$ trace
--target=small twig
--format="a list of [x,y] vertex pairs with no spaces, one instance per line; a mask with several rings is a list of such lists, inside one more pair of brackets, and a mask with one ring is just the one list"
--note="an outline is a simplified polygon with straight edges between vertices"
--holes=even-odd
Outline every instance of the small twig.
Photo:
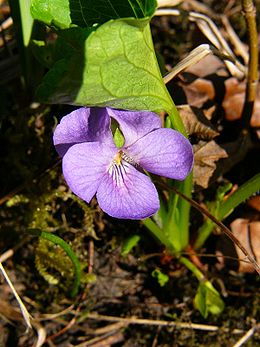
[[[187,7],[188,9],[192,8],[191,9],[197,12],[202,13],[213,18],[217,17],[217,16],[216,12],[212,10],[209,6],[204,3],[203,3],[199,0],[186,0],[184,3],[184,7],[184,8]],[[185,5],[189,5],[187,6],[185,6]]]
[[230,12],[235,4],[236,0],[231,0],[227,2],[227,5],[226,3],[223,13],[224,11],[224,14],[230,13]]
[[10,249],[8,250],[1,255],[0,256],[0,263],[2,263],[6,261],[8,259],[14,255],[14,250],[12,249]]
[[222,15],[221,18],[223,24],[225,28],[226,34],[227,32],[228,37],[233,45],[236,52],[236,53],[242,57],[245,64],[247,65],[249,60],[249,55],[245,44],[241,42],[240,38],[238,36],[231,25],[227,17],[228,16]]
[[65,309],[59,312],[52,314],[43,314],[39,317],[38,318],[39,321],[52,320],[58,317],[71,313],[72,310],[74,306],[74,304],[71,305]]
[[208,210],[204,208],[199,204],[195,201],[189,198],[179,191],[173,187],[169,187],[168,185],[161,182],[158,182],[160,186],[164,189],[171,190],[173,191],[185,200],[187,201],[195,208],[205,215],[215,223],[232,241],[232,242],[236,244],[244,254],[253,266],[256,271],[260,276],[260,267],[256,260],[252,257],[241,243],[225,225],[211,214]]
[[94,260],[94,242],[91,238],[89,241],[88,248],[88,274],[91,274],[93,270]]
[[150,347],[156,347],[158,343],[158,338],[161,330],[161,326],[160,326],[156,328],[158,329],[157,330],[153,340],[152,346]]
[[242,113],[242,121],[244,129],[248,129],[253,111],[255,101],[257,93],[258,73],[258,38],[256,22],[256,11],[252,0],[242,0],[242,9],[244,14],[248,32],[249,58],[247,79],[246,86],[246,93],[244,105]]
[[13,21],[12,17],[8,17],[5,21],[0,24],[0,32],[1,32],[7,29],[13,25]]
[[100,328],[95,329],[92,333],[96,335],[103,335],[103,334],[119,330],[120,329],[126,327],[127,324],[123,322],[115,322],[117,323],[113,323]]
[[248,332],[237,341],[233,347],[240,347],[252,337],[255,331],[256,327],[255,326],[253,327],[249,330],[248,331]]
[[45,342],[47,342],[51,341],[56,338],[62,335],[67,331],[75,324],[76,320],[76,316],[74,316],[67,324],[66,326],[57,332],[49,336],[45,339]]
[[[144,325],[157,326],[175,327],[185,329],[190,329],[206,331],[217,331],[221,328],[219,326],[191,323],[186,323],[169,321],[159,320],[141,319],[134,317],[126,318],[111,316],[104,315],[100,315],[96,313],[89,313],[88,316],[89,319],[117,322],[124,322],[128,324]],[[233,333],[238,334],[243,333],[243,331],[238,329],[234,329]]]
[[34,347],[40,347],[44,344],[47,334],[46,330],[38,321],[34,321],[33,324],[34,327],[37,331],[37,341]]
[[46,338],[46,342],[50,342],[56,338],[62,335],[67,331],[73,326],[74,326],[77,321],[77,314],[80,312],[82,304],[83,304],[86,298],[87,294],[87,293],[85,290],[81,295],[78,301],[79,303],[74,313],[74,317],[67,323],[65,327],[55,333],[51,335]]
[[128,324],[145,325],[159,326],[174,327],[189,329],[208,331],[218,331],[219,327],[217,326],[192,323],[185,323],[169,321],[160,320],[146,319],[141,319],[134,317],[126,318],[111,316],[104,315],[100,315],[96,313],[89,313],[88,316],[89,319],[108,321],[112,322],[110,321],[124,322]]

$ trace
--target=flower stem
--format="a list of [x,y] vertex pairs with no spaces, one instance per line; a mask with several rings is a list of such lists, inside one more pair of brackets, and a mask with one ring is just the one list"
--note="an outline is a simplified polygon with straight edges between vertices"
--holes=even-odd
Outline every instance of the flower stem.
[[171,99],[171,108],[168,110],[166,110],[168,114],[172,124],[173,128],[175,129],[181,133],[187,138],[188,136],[185,128],[181,118],[177,109],[173,101]]
[[205,278],[205,277],[201,271],[189,260],[185,257],[183,257],[183,256],[179,258],[180,263],[181,263],[187,267],[195,276],[198,280],[200,282],[206,279]]
[[[190,215],[190,211],[191,205],[187,201],[183,199],[179,199],[178,204],[178,208],[180,212],[180,227],[179,225],[181,239],[181,243],[183,247],[182,249],[183,249],[188,245],[189,241],[189,231]],[[181,190],[183,194],[190,198],[191,198],[192,192],[193,182],[192,178],[193,176],[191,172],[188,177],[183,182],[179,182],[179,190]]]
[[165,246],[168,250],[174,252],[172,244],[170,242],[163,231],[151,218],[148,218],[143,220],[143,223],[148,230]]
[[[170,215],[172,220],[169,225],[172,230],[174,225],[174,230],[168,231],[170,238],[170,243],[174,246],[175,250],[180,251],[184,249],[188,245],[189,239],[189,224],[190,208],[190,204],[186,201],[182,199],[178,199],[176,196],[175,205],[173,206],[169,206]],[[171,98],[171,108],[167,112],[169,116],[173,128],[180,132],[181,132],[187,139],[188,135],[178,111],[174,103]],[[185,180],[177,183],[178,188],[185,196],[191,197],[193,184],[192,179],[192,173],[187,176]],[[176,216],[176,210],[178,210],[178,218],[177,224],[174,220]]]

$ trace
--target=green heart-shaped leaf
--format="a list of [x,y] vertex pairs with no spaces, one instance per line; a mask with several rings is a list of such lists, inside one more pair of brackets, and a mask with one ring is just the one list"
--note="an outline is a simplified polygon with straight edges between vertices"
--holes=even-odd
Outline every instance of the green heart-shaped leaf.
[[90,34],[81,50],[75,50],[71,57],[57,62],[45,77],[37,92],[40,101],[50,103],[65,103],[77,105],[100,106],[106,106],[124,109],[161,111],[162,110],[170,110],[172,103],[160,73],[152,42],[148,19],[138,20],[129,19],[125,20],[113,20],[106,23]]

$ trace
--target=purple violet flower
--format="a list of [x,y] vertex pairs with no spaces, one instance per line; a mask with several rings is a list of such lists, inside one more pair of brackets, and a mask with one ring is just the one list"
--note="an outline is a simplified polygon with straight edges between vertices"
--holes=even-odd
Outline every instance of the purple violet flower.
[[[191,170],[193,163],[193,153],[191,144],[183,135],[174,130],[161,127],[160,118],[154,113],[147,111],[132,111],[116,110],[108,108],[82,108],[76,110],[64,117],[56,128],[54,134],[54,144],[58,153],[62,158],[63,173],[66,181],[73,192],[82,199],[89,203],[95,194],[102,210],[113,217],[128,219],[142,219],[153,215],[159,208],[159,199],[157,191],[150,178],[145,174],[144,169],[151,173],[179,180],[184,180]],[[124,144],[121,148],[117,148],[114,142],[112,132],[110,127],[111,117],[117,121],[124,136]]]

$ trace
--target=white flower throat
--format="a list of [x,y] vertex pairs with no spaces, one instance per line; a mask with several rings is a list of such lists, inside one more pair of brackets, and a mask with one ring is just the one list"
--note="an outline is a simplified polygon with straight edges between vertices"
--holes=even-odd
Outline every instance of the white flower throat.
[[112,177],[113,181],[115,182],[117,186],[124,185],[124,181],[127,174],[130,170],[130,167],[133,166],[137,169],[140,170],[140,166],[136,163],[134,159],[124,152],[124,151],[120,150],[115,156],[113,159],[111,164],[108,170],[108,172]]

